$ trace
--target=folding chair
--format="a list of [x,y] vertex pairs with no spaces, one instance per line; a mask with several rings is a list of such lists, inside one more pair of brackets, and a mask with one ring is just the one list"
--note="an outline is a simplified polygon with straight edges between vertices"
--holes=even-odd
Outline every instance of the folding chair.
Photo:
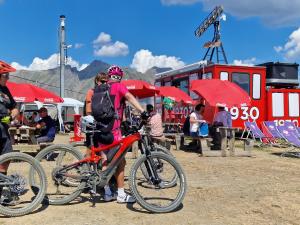
[[[250,134],[253,140],[259,139],[257,140],[260,140],[260,144],[259,147],[262,147],[266,145],[272,145],[274,144],[272,139],[274,138],[272,137],[266,136],[260,129],[257,124],[257,123],[253,121],[254,122],[246,121],[245,124],[245,128],[242,134],[241,138],[244,139],[250,139]],[[246,134],[246,137],[243,136]]]
[[[299,150],[300,146],[300,141],[298,137],[296,136],[294,132],[289,130],[286,126],[277,126],[278,131],[279,131],[284,138],[294,147],[294,149],[298,148]],[[290,155],[294,156],[295,157],[300,158],[300,152],[285,152],[281,154],[281,156]]]
[[299,138],[300,138],[300,134],[297,128],[294,123],[289,121],[285,121],[284,123],[284,127],[294,134],[296,136]]
[[273,142],[275,143],[275,142],[277,143],[277,147],[286,147],[290,146],[290,144],[286,142],[286,141],[280,132],[278,131],[277,126],[274,121],[265,121],[261,123],[264,130],[265,129],[271,136],[274,140]]

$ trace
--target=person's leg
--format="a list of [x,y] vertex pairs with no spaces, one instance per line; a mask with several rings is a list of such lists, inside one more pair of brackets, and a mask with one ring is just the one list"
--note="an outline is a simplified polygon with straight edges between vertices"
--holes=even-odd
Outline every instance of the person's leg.
[[131,196],[125,193],[124,188],[124,180],[125,174],[124,172],[126,163],[125,159],[123,159],[117,169],[117,170],[115,174],[117,182],[118,190],[117,202],[120,203],[134,203],[135,201],[135,199]]
[[[0,155],[1,155],[8,153],[13,151],[11,143],[10,138],[1,138],[0,141]],[[9,166],[9,162],[4,163],[0,164],[0,173],[5,175],[7,174],[7,170]],[[1,199],[3,187],[0,187],[0,197]]]
[[36,139],[38,144],[47,142],[51,142],[55,139],[53,138],[51,138],[47,136],[41,136]]

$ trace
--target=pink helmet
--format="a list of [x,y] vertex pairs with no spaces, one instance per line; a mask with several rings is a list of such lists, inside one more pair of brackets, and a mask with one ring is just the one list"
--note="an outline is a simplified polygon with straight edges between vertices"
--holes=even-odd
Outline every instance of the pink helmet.
[[123,70],[118,66],[114,65],[112,65],[112,66],[108,68],[107,73],[110,77],[116,79],[121,80],[124,74]]

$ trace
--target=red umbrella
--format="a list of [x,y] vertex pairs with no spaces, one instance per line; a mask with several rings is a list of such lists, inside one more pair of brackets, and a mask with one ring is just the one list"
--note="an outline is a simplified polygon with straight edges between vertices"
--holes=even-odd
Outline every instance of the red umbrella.
[[124,80],[120,82],[125,85],[131,94],[140,98],[144,98],[151,97],[155,96],[156,93],[158,93],[158,91],[155,86],[145,81],[141,80]]
[[159,92],[159,95],[164,97],[168,97],[168,98],[172,99],[177,102],[181,102],[181,101],[187,104],[193,104],[193,101],[191,97],[183,91],[175,87],[171,86],[163,86],[158,88]]
[[215,106],[219,104],[225,105],[227,107],[239,106],[244,105],[251,106],[251,100],[249,96],[246,91],[245,91],[236,84],[228,81],[224,81],[217,79],[205,79],[203,80],[195,80],[191,82],[191,86],[190,90],[203,97],[210,105]]
[[28,102],[39,101],[45,103],[58,103],[63,102],[63,99],[51,92],[39,87],[33,85],[28,83],[21,83],[7,82],[7,85],[12,95],[17,102]]

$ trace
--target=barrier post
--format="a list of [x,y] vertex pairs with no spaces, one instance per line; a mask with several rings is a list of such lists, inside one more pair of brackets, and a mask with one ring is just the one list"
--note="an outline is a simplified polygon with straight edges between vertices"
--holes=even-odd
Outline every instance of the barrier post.
[[70,142],[77,142],[85,140],[83,139],[85,138],[81,136],[81,132],[80,121],[81,115],[77,114],[74,114],[74,136],[70,138]]

